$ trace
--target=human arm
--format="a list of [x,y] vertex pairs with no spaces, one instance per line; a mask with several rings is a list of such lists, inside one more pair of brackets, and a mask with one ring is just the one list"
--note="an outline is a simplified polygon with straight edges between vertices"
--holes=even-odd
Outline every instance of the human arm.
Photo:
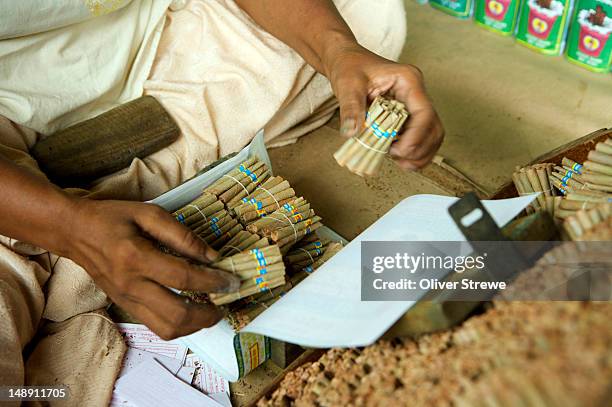
[[413,169],[422,167],[431,161],[443,140],[444,130],[437,114],[425,91],[423,75],[416,66],[396,63],[379,56],[359,45],[355,37],[335,7],[331,0],[294,0],[290,2],[283,0],[236,0],[237,4],[242,8],[263,28],[293,48],[311,65],[330,80],[333,90],[339,101],[342,134],[349,137],[358,131],[364,120],[367,103],[380,94],[386,94],[405,103],[412,114],[398,142],[394,143],[390,153],[402,168]]
[[[74,261],[86,270],[111,299],[162,337],[167,339],[187,334],[216,323],[223,316],[216,307],[191,303],[173,293],[165,287],[216,292],[236,289],[239,283],[236,278],[225,273],[205,266],[216,255],[203,242],[158,206],[142,203],[115,201],[96,201],[71,196],[41,177],[36,176],[17,166],[0,155],[0,234],[33,244]],[[155,245],[158,241],[200,264],[192,264],[183,259],[162,253]]]

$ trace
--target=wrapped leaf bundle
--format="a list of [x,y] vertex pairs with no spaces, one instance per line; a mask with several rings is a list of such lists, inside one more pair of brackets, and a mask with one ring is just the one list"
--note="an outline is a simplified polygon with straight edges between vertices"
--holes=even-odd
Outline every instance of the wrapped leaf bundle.
[[[291,249],[285,256],[286,263],[290,269],[297,271],[301,270],[308,266],[312,265],[316,260],[319,257],[324,254],[330,241],[326,239],[321,239],[317,238],[316,240],[304,242],[304,239],[294,246]],[[316,237],[316,234],[311,235]]]
[[591,231],[602,228],[596,233],[600,233],[605,229],[609,235],[610,231],[610,223],[612,220],[612,204],[608,203],[604,203],[596,204],[585,201],[569,201],[593,205],[586,209],[582,209],[575,211],[573,215],[568,217],[564,220],[563,227],[564,231],[568,234],[571,240],[592,240],[587,237]]
[[402,103],[379,96],[372,103],[366,115],[366,120],[362,131],[345,142],[340,149],[335,152],[334,157],[339,165],[347,168],[352,172],[361,176],[369,176],[377,173],[384,158],[388,152],[392,144],[396,139],[409,115]]
[[220,256],[224,257],[242,252],[242,251],[255,248],[262,248],[270,245],[267,238],[263,238],[256,234],[243,230],[238,232],[235,236],[222,246],[219,250]]
[[223,203],[217,200],[215,196],[204,191],[200,196],[188,204],[174,212],[172,215],[180,222],[193,229],[198,227],[203,222],[207,222],[209,217],[225,208],[224,207]]
[[515,185],[520,195],[527,195],[536,192],[542,192],[537,198],[528,208],[529,213],[535,210],[545,210],[553,214],[559,200],[554,198],[555,194],[552,182],[551,184],[554,164],[537,164],[530,166],[517,169],[512,176]]
[[288,182],[281,177],[272,177],[253,191],[248,198],[244,198],[232,205],[227,205],[244,225],[246,225],[279,209],[285,204],[289,202],[295,198],[295,192]]
[[270,172],[265,164],[256,158],[250,158],[244,162],[235,169],[224,175],[221,178],[205,189],[204,191],[214,195],[229,208],[236,204],[249,195],[270,176]]
[[282,252],[286,253],[292,245],[296,243],[305,236],[310,234],[317,229],[322,226],[321,219],[310,207],[310,204],[302,196],[283,205],[271,214],[252,223],[247,226],[247,230],[268,238],[280,247]]
[[213,263],[212,267],[230,272],[238,276],[242,281],[239,291],[227,294],[210,294],[210,300],[217,305],[223,305],[260,292],[264,292],[285,284],[285,267],[283,262],[281,253],[278,246],[273,245],[267,247],[248,250],[223,258]]
[[575,215],[576,211],[592,209],[601,203],[612,203],[612,139],[608,139],[597,144],[594,150],[588,152],[588,160],[581,164],[566,157],[563,158],[560,166],[548,163],[544,164],[539,164],[518,169],[513,175],[513,181],[520,195],[524,195],[536,192],[542,192],[528,209],[528,213],[534,210],[546,210],[557,218],[565,219]]

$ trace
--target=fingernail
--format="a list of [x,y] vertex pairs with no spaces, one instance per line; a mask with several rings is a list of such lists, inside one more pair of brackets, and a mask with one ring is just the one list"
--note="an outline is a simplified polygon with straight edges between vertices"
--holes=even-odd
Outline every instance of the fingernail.
[[210,248],[207,248],[205,255],[208,260],[210,261],[214,261],[218,259],[219,255],[219,253],[215,250],[209,247]]
[[227,284],[225,287],[221,288],[219,292],[224,293],[231,293],[235,292],[239,290],[241,283],[241,279],[236,276],[226,273],[224,273],[224,280],[225,278]]
[[341,135],[345,137],[349,137],[353,136],[356,130],[356,122],[354,119],[350,118],[345,120],[341,127],[340,131]]

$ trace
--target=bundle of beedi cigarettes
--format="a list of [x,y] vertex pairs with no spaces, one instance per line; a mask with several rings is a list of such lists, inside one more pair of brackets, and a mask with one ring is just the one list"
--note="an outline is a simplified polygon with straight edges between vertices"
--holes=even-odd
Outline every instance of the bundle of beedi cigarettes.
[[[219,252],[220,257],[211,266],[237,275],[241,280],[241,287],[236,293],[207,295],[194,292],[183,293],[197,301],[207,301],[219,305],[232,304],[232,309],[239,310],[257,305],[258,310],[277,299],[318,267],[318,263],[330,246],[334,249],[328,253],[336,253],[342,245],[319,238],[315,232],[322,226],[321,217],[317,216],[310,203],[304,197],[298,197],[288,181],[278,176],[272,176],[266,164],[256,158],[250,158],[203,190],[201,195],[173,213],[175,218],[193,231],[208,244]],[[248,315],[252,317],[254,309],[248,309]]]

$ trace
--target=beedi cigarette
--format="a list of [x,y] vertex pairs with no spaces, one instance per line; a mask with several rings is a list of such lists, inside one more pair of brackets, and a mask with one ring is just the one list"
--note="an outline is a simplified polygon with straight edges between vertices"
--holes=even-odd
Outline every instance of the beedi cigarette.
[[235,219],[233,219],[224,225],[219,228],[219,230],[212,233],[210,233],[205,236],[200,235],[201,238],[207,243],[211,245],[216,244],[218,245],[220,241],[224,243],[226,242],[243,229],[242,225]]
[[[376,133],[372,132],[364,139],[360,139],[363,143],[358,144],[362,150],[354,155],[352,160],[348,161],[347,166],[350,169],[360,172],[365,172],[365,169],[371,161],[384,155],[388,150],[389,146],[385,147],[388,140],[390,145],[391,136],[378,136]],[[392,111],[379,127],[383,128],[387,128],[392,131],[392,130],[400,118],[398,113]]]
[[248,245],[250,244],[249,239],[254,238],[253,241],[254,242],[260,237],[247,231],[241,230],[222,246],[218,251],[220,256],[223,257],[234,254],[239,253],[247,248]]
[[562,179],[563,178],[571,178],[581,182],[581,175],[577,173],[566,167],[555,166],[554,169],[555,173],[560,175]]
[[595,225],[602,222],[605,218],[601,216],[600,211],[599,213],[598,207],[594,207],[586,211],[587,214],[591,221],[593,225]]
[[612,198],[607,195],[601,193],[597,193],[594,191],[582,191],[580,192],[571,192],[567,194],[566,199],[571,200],[584,201],[604,203],[612,203]]
[[518,173],[519,172],[514,172],[512,175],[512,179],[516,189],[520,197],[521,196],[526,195],[526,193],[525,189],[524,189]]
[[[221,188],[223,184],[229,183],[229,177],[221,177],[205,189],[215,195],[222,192],[227,189]],[[250,168],[251,166],[259,161],[257,158],[253,157],[245,161],[225,175],[232,176],[236,176],[241,177],[240,167],[246,168]],[[218,193],[214,193],[218,191]]]
[[309,227],[313,225],[313,224],[322,220],[322,218],[318,216],[314,216],[303,221],[297,223],[290,226],[284,227],[271,232],[270,236],[272,240],[276,242],[289,236],[296,235],[300,231]]
[[612,186],[605,185],[601,185],[587,182],[586,184],[585,182],[585,186],[591,190],[601,191],[604,192],[608,193],[612,193]]
[[207,217],[219,211],[224,208],[223,203],[219,201],[215,201],[215,202],[211,204],[204,208],[201,208],[188,217],[182,220],[182,223],[188,226],[202,221],[207,221]]
[[565,176],[565,177],[561,175],[563,174],[557,173],[553,173],[551,179],[550,179],[553,184],[557,181],[556,180],[560,181],[561,185],[564,187],[570,187],[574,189],[581,189],[585,188],[584,184],[581,182],[573,178]]
[[522,186],[522,188],[525,192],[527,195],[535,192],[532,186],[524,169],[522,169],[517,173],[519,181]]
[[268,208],[280,209],[281,201],[289,199],[295,196],[295,191],[291,188],[289,188],[278,192],[271,196],[266,197],[261,195],[256,198],[253,197],[234,208],[234,213],[238,216],[243,216],[250,212],[260,213]]
[[[229,216],[227,215],[222,217],[212,216],[208,222],[204,222],[194,227],[190,226],[195,233],[202,236],[206,236],[212,233],[216,233],[221,227],[234,220]],[[219,236],[220,234],[223,232],[219,232]]]
[[211,301],[216,305],[222,305],[227,304],[248,296],[261,292],[265,292],[274,288],[285,284],[285,276],[266,282],[260,286],[255,286],[249,287],[236,293],[220,295],[214,294],[210,294]]
[[303,211],[289,215],[287,214],[275,213],[277,212],[271,214],[267,217],[271,222],[264,224],[258,231],[259,234],[268,237],[270,236],[272,232],[285,227],[290,227],[302,221],[310,218],[314,216],[314,210],[308,209]]
[[295,264],[301,262],[305,260],[312,260],[317,257],[323,254],[325,250],[325,246],[323,246],[319,248],[319,247],[308,250],[300,248],[297,252],[295,249],[288,253],[285,257],[288,263]]
[[292,191],[294,192],[287,181],[284,181],[269,189],[262,186],[258,186],[252,193],[250,198],[242,198],[240,203],[234,206],[237,209],[243,207],[247,207],[255,201],[264,201],[268,202],[264,206],[274,202],[280,198],[277,197],[282,196],[280,200],[293,195],[288,195],[287,191]]
[[208,225],[211,223],[217,223],[222,219],[229,216],[229,215],[225,209],[219,211],[206,216],[205,218],[203,217],[200,219],[188,224],[183,223],[192,230],[195,231],[198,229]]
[[275,243],[282,247],[288,244],[292,244],[296,242],[302,237],[313,232],[322,226],[322,223],[318,222],[306,228],[301,230],[297,231],[296,235],[291,235],[284,238]]
[[609,155],[612,155],[612,144],[606,144],[605,142],[601,142],[596,145],[595,150]]
[[[353,139],[363,142],[370,140],[374,137],[375,128],[379,128],[383,125],[388,126],[392,123],[388,119],[392,112],[390,111],[384,111],[371,121],[369,126],[366,126],[357,136],[353,136]],[[347,150],[345,154],[345,158],[347,165],[349,160],[353,159],[354,155],[363,153],[363,148],[360,142],[356,142]]]
[[570,210],[559,209],[555,212],[556,216],[557,217],[563,219],[567,218],[576,214],[576,211]]
[[288,199],[279,200],[278,205],[275,203],[267,206],[258,211],[251,211],[245,212],[238,217],[243,223],[248,224],[266,216],[272,213],[277,210],[279,205],[281,206],[287,203],[291,202],[292,198],[286,198]]
[[593,150],[588,153],[588,160],[597,163],[611,167],[612,165],[612,155],[607,154],[601,151],[600,151]]
[[552,196],[546,196],[545,199],[545,208],[547,212],[554,216],[554,208],[555,210],[554,201],[554,197]]
[[331,242],[328,246],[324,254],[321,256],[313,263],[311,272],[317,269],[328,260],[340,251],[344,246],[339,242]]
[[213,227],[212,231],[211,229],[204,228],[198,233],[207,243],[211,243],[218,238],[238,224],[236,220],[230,217],[227,217],[222,220],[223,223],[219,226]]
[[173,216],[179,220],[183,220],[197,212],[203,208],[207,207],[213,203],[217,200],[215,196],[208,193],[204,193],[194,200],[178,210],[172,213]]
[[382,136],[378,136],[375,130],[367,132],[362,136],[357,138],[357,142],[352,149],[354,151],[349,151],[350,156],[346,163],[346,167],[350,170],[356,170],[360,168],[360,163],[364,157],[368,155],[368,153],[380,154],[384,154],[387,152],[380,149],[380,146],[374,150],[377,142],[384,143],[384,138],[389,137],[387,129],[391,128],[398,120],[397,112],[391,111],[382,121],[379,125],[376,121],[371,125],[385,130],[380,130],[380,134],[386,134]]
[[252,193],[254,193],[261,184],[262,181],[270,177],[270,172],[266,170],[266,171],[262,173],[257,181],[254,181],[247,185],[246,191],[244,188],[241,190],[227,202],[228,207],[232,208],[242,203],[243,199],[249,199]]
[[612,185],[612,176],[608,175],[605,175],[588,171],[585,171],[582,176],[582,177],[584,181],[593,183],[601,185],[608,185],[608,186]]
[[310,217],[310,204],[304,201],[303,198],[299,198],[289,203],[282,205],[281,209],[275,211],[269,215],[254,222],[248,225],[247,228],[250,232],[259,234],[268,235],[271,231],[289,224],[290,223],[295,223],[305,218]]
[[222,246],[228,241],[236,234],[243,230],[243,226],[239,223],[236,223],[232,228],[225,232],[215,240],[211,243],[210,243],[212,247],[216,249]]
[[607,175],[612,175],[612,167],[608,165],[602,164],[592,161],[585,161],[584,165],[583,165],[585,170],[588,170],[592,172],[595,172]]
[[219,197],[222,194],[233,187],[242,185],[256,181],[257,177],[254,173],[262,169],[268,169],[262,161],[257,161],[250,165],[244,165],[242,164],[237,168],[229,173],[222,176],[217,182],[205,189],[205,191],[213,194]]
[[535,170],[541,186],[542,186],[545,197],[549,197],[553,195],[552,188],[549,178],[549,174],[546,166],[542,165],[543,166],[536,166]]
[[566,157],[565,156],[562,160],[562,165],[567,168],[576,173],[581,174],[583,166],[580,164]]
[[594,202],[582,201],[580,201],[565,199],[560,202],[559,208],[565,210],[572,210],[577,211],[575,210],[589,209],[594,207],[598,204]]
[[351,171],[361,176],[372,175],[378,170],[383,159],[408,115],[404,105],[398,102],[388,100],[383,97],[377,97],[370,106],[367,113],[364,127],[359,134],[350,138],[333,155],[339,165],[346,167]]
[[256,187],[269,173],[264,167],[262,167],[248,174],[251,175],[245,175],[242,179],[230,180],[230,182],[234,181],[234,184],[230,188],[219,195],[219,200],[227,204],[234,198],[240,199],[250,194]]
[[580,224],[576,218],[575,216],[571,216],[567,218],[566,218],[563,224],[564,229],[565,229],[570,236],[572,240],[574,240],[578,238],[583,234],[583,230]]
[[278,249],[278,255],[270,255],[256,258],[252,258],[247,261],[237,262],[239,261],[234,261],[233,257],[237,255],[227,257],[222,260],[229,260],[223,264],[215,263],[214,267],[223,270],[234,273],[249,271],[249,270],[253,271],[265,268],[277,263],[282,263],[282,257]]
[[581,210],[576,212],[575,216],[578,221],[580,224],[583,230],[588,230],[592,228],[593,227],[593,223],[592,223],[590,218],[584,210]]
[[252,278],[259,276],[263,276],[269,279],[277,277],[285,273],[285,268],[281,261],[276,263],[265,266],[265,273],[261,274],[264,269],[258,270],[256,267],[255,269],[251,267],[247,268],[239,269],[235,270],[234,274],[235,274],[244,280]]
[[[285,278],[284,264],[281,263],[273,265],[276,271],[271,272],[267,272],[264,274],[256,274],[246,278],[242,281],[241,285],[240,290],[247,289],[251,287],[258,286],[263,283],[267,283],[271,281],[277,280],[280,278]],[[272,266],[269,266],[268,269],[272,269]]]
[[319,249],[324,247],[328,245],[331,241],[328,239],[324,239],[320,238],[316,235],[311,235],[311,239],[305,238],[300,242],[299,247],[296,247],[295,250],[301,249],[308,250],[315,249]]
[[543,191],[544,193],[544,187],[540,183],[540,181],[535,169],[532,167],[526,169],[526,174],[529,181],[534,192],[540,192],[536,198],[540,207],[541,208],[545,208],[545,201]]
[[256,261],[260,258],[268,258],[272,256],[276,257],[280,257],[280,252],[278,246],[274,245],[271,245],[261,250],[251,250],[235,255],[230,258],[221,259],[213,263],[214,267],[225,269],[227,269],[223,267],[231,267],[231,264],[238,264],[244,262],[251,262],[254,260]]

